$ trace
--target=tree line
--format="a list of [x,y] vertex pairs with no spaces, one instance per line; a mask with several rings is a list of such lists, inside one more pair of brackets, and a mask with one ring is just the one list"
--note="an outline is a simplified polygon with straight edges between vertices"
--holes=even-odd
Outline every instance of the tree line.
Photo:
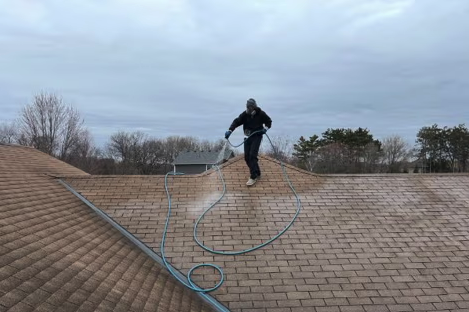
[[[130,132],[118,131],[110,136],[104,147],[99,148],[94,145],[92,136],[79,112],[56,94],[42,93],[35,96],[31,103],[22,108],[18,119],[0,124],[0,143],[7,143],[31,146],[92,174],[163,174],[171,170],[173,161],[180,152],[187,150],[220,150],[224,144],[224,140],[220,139],[214,142],[207,140],[203,141],[191,136],[170,136],[166,138],[156,138],[139,131]],[[319,135],[314,134],[306,139],[303,135],[294,143],[284,137],[272,137],[273,148],[268,144],[261,152],[275,158],[309,171],[319,173],[398,173],[467,172],[469,157],[469,131],[464,124],[451,127],[434,125],[420,128],[416,136],[415,145],[411,146],[402,137],[395,135],[389,136],[380,141],[373,136],[367,128],[345,128],[328,129]]]
[[404,173],[408,172],[423,173],[467,172],[469,159],[469,132],[466,126],[462,124],[452,127],[434,125],[422,127],[416,135],[415,145],[411,146],[401,137],[395,135],[387,137],[381,141],[375,139],[368,129],[327,129],[321,136],[315,135],[308,138],[301,137],[294,146],[293,156],[299,167],[319,173]]
[[16,120],[0,124],[0,143],[15,144],[30,146],[92,174],[164,174],[172,169],[172,163],[177,155],[182,151],[189,150],[219,150],[224,143],[222,139],[216,142],[202,141],[194,137],[171,136],[163,139],[151,137],[140,131],[129,132],[119,131],[111,135],[104,147],[98,148],[94,143],[90,131],[85,127],[84,122],[78,111],[56,94],[42,93],[34,96],[31,104],[25,105],[21,110]]

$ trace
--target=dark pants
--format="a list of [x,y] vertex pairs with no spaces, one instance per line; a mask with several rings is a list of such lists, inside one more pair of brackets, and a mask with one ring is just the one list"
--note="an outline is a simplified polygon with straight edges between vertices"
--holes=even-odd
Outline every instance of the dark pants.
[[263,137],[260,133],[259,135],[254,135],[250,137],[245,141],[244,146],[245,161],[249,168],[250,172],[250,178],[255,179],[261,175],[260,168],[258,164],[258,155],[260,147]]

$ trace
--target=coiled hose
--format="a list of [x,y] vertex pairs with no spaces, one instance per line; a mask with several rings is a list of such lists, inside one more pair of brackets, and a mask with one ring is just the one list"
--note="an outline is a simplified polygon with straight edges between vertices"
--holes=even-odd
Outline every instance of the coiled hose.
[[[169,193],[167,179],[169,175],[182,175],[185,173],[173,172],[168,172],[165,176],[165,189],[168,200],[168,211],[160,249],[163,261],[169,272],[184,285],[194,291],[207,293],[218,289],[222,284],[224,280],[224,274],[222,269],[217,265],[209,263],[204,263],[193,266],[188,272],[187,277],[188,284],[174,273],[173,269],[166,260],[166,258],[164,250],[169,222],[171,214],[171,204],[172,206],[171,196]],[[205,250],[218,255],[238,255],[250,252],[263,247],[269,244],[275,240],[288,230],[298,216],[301,209],[301,204],[300,199],[287,174],[284,163],[280,160],[280,161],[284,176],[296,198],[297,204],[297,209],[295,214],[291,221],[277,234],[268,240],[254,247],[238,251],[217,251],[206,246],[197,238],[197,229],[200,222],[208,211],[209,212],[216,204],[222,200],[226,192],[226,184],[224,180],[223,175],[218,164],[213,166],[217,171],[223,186],[223,191],[220,197],[201,214],[195,223],[193,237],[198,245]],[[214,287],[208,288],[202,288],[198,286],[193,282],[191,278],[193,271],[201,267],[212,267],[220,273],[220,280]],[[238,145],[233,145],[228,139],[227,142],[233,147],[239,147],[251,136],[262,131],[255,131],[241,143]],[[275,152],[275,148],[269,136],[265,133],[272,147]]]

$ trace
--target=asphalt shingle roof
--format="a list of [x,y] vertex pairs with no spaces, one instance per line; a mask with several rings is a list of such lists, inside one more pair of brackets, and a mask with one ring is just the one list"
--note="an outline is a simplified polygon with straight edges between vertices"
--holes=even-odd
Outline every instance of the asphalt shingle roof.
[[[172,195],[173,209],[166,246],[166,252],[170,263],[185,273],[195,264],[209,262],[220,265],[225,273],[225,283],[211,295],[234,311],[341,311],[464,311],[469,309],[469,174],[443,175],[430,174],[420,175],[407,174],[385,175],[331,175],[319,176],[288,166],[287,172],[301,198],[303,207],[299,217],[290,229],[271,245],[244,255],[232,256],[215,255],[200,248],[193,240],[193,224],[200,214],[220,195],[222,188],[217,173],[212,170],[196,175],[169,177],[169,189]],[[218,250],[238,250],[248,248],[258,244],[274,235],[289,222],[296,210],[296,200],[284,179],[278,162],[270,158],[261,156],[262,179],[251,188],[244,186],[249,175],[241,155],[222,165],[227,191],[226,197],[206,217],[199,228],[200,238],[207,245]],[[65,179],[75,189],[158,253],[168,206],[164,185],[164,176],[78,176]],[[201,269],[194,274],[194,280],[201,286],[214,286],[219,276],[210,270]]]
[[0,311],[197,311],[213,311],[196,294],[180,284],[161,266],[143,252],[53,178],[45,174],[88,176],[81,171],[33,149],[22,147],[0,145],[0,251]]
[[0,173],[7,174],[18,175],[25,174],[29,175],[33,174],[42,175],[86,175],[88,174],[79,169],[69,165],[53,157],[39,151],[33,148],[17,145],[0,144]]

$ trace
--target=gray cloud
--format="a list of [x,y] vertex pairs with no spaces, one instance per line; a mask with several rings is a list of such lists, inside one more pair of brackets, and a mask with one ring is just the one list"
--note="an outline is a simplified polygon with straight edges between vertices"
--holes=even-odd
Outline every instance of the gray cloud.
[[[389,1],[342,0],[314,1],[255,1],[244,3],[237,1],[149,1],[46,1],[40,2],[0,0],[0,61],[0,102],[3,120],[13,118],[19,109],[37,92],[44,90],[56,91],[80,110],[99,144],[103,144],[110,134],[120,129],[131,130],[141,129],[154,136],[193,135],[205,139],[218,139],[236,116],[242,111],[246,98],[255,97],[274,120],[271,135],[287,135],[295,140],[302,135],[318,134],[330,127],[367,127],[378,137],[397,133],[411,142],[420,127],[434,123],[453,125],[465,122],[469,113],[469,43],[463,39],[467,36],[469,3],[463,0]],[[236,131],[232,141],[242,141],[241,131]]]

